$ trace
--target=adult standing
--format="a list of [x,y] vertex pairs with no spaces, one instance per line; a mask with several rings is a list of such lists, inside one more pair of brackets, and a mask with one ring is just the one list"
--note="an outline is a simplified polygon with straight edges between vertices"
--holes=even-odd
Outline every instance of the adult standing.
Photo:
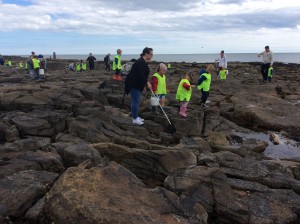
[[34,72],[35,74],[34,69],[34,67],[33,60],[35,56],[35,52],[31,52],[31,54],[27,60],[26,61],[26,67],[28,68],[29,72],[29,74],[30,78],[34,78]]
[[89,64],[89,68],[90,70],[94,70],[94,63],[96,60],[96,58],[91,54],[93,53],[89,53],[89,55],[87,59],[87,60]]
[[121,60],[122,50],[120,49],[117,50],[117,54],[114,58],[113,63],[113,69],[115,72],[113,76],[113,79],[116,80],[122,80],[121,75],[121,67],[122,69]]
[[140,54],[140,58],[134,63],[130,72],[125,80],[125,91],[128,95],[129,92],[131,96],[131,108],[132,120],[133,124],[139,125],[143,125],[144,121],[144,119],[143,119],[138,116],[138,112],[140,101],[140,97],[141,93],[145,87],[146,85],[149,89],[153,89],[150,83],[148,82],[148,78],[150,73],[150,69],[148,65],[148,64],[151,60],[153,56],[153,49],[151,48],[146,47],[145,49],[144,47],[142,54]]
[[2,55],[0,53],[0,65],[4,65],[5,61]]
[[109,65],[110,61],[110,53],[109,53],[105,56],[104,60],[105,66],[105,70],[110,71],[110,63]]
[[220,53],[220,55],[218,59],[215,61],[218,63],[219,71],[223,69],[227,69],[227,59],[224,53],[224,51],[223,49]]
[[56,54],[57,53],[53,52],[53,61],[57,60],[56,59]]
[[268,74],[269,68],[273,66],[273,62],[274,58],[273,52],[270,50],[269,46],[265,46],[265,51],[261,52],[262,53],[257,54],[258,57],[263,56],[263,63],[261,65],[261,73],[263,78],[263,82],[266,82],[268,78]]

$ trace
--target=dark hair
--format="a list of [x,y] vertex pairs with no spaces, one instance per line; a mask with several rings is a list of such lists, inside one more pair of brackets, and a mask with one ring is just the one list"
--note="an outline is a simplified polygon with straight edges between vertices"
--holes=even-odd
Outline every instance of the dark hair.
[[265,49],[269,49],[269,46],[265,46]]
[[140,54],[141,57],[145,55],[146,54],[150,54],[152,50],[153,52],[153,49],[151,48],[145,47],[142,52],[142,54]]
[[222,50],[221,53],[224,53],[224,50]]

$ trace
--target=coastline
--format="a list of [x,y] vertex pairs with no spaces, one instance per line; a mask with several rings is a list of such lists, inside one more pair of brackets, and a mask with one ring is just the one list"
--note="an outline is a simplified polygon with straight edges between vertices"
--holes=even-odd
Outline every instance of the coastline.
[[[163,62],[167,63],[171,62],[182,63],[212,63],[218,58],[218,54],[154,54],[153,61]],[[256,53],[229,53],[225,54],[228,62],[260,62],[263,60],[258,57]],[[275,58],[274,62],[281,63],[290,64],[288,63],[296,64],[300,64],[300,53],[274,53],[274,58]],[[86,59],[88,55],[80,54],[57,54],[57,59],[75,60]],[[137,59],[140,56],[137,54],[122,54],[122,60],[127,61],[133,58]],[[106,54],[94,54],[94,55],[98,61],[102,61]],[[26,58],[29,56],[23,55],[7,55],[6,57],[19,57]],[[48,60],[51,55],[45,54],[44,55]],[[111,59],[113,58],[113,54],[111,54]]]

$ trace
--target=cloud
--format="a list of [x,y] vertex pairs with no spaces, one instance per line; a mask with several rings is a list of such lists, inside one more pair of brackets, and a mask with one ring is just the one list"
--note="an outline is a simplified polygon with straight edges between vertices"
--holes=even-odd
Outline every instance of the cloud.
[[[171,40],[177,43],[185,41],[186,46],[188,41],[207,39],[205,35],[209,35],[212,43],[226,36],[243,36],[247,34],[249,38],[262,35],[266,32],[280,32],[284,29],[287,34],[295,35],[294,29],[299,31],[300,19],[300,1],[287,0],[283,1],[279,0],[210,0],[202,1],[187,0],[183,1],[163,0],[142,1],[134,0],[112,0],[108,1],[98,0],[89,0],[83,1],[79,0],[65,1],[60,0],[42,1],[38,0],[18,1],[2,1],[0,3],[0,18],[1,34],[12,32],[30,32],[44,33],[56,33],[60,35],[70,34],[74,38],[75,34],[86,36],[96,36],[100,39],[107,38],[130,38],[142,43],[147,39],[155,43],[159,41],[166,43]],[[271,37],[270,41],[278,41]],[[248,39],[244,37],[240,39]]]

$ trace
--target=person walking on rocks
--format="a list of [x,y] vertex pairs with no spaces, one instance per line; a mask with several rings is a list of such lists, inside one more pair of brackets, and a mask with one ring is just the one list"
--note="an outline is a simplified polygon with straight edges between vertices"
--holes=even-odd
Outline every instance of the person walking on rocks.
[[224,53],[224,51],[223,49],[220,53],[220,56],[216,61],[218,64],[219,71],[223,69],[227,69],[227,59]]
[[[167,89],[166,78],[165,74],[167,71],[167,67],[165,64],[161,63],[160,63],[157,68],[156,71],[151,80],[152,89],[156,96],[157,95],[159,98],[159,102],[162,108],[166,107],[165,106],[165,98],[167,93]],[[157,114],[156,108],[158,107],[156,106],[152,106],[152,113]]]
[[121,67],[122,69],[121,60],[122,50],[120,49],[117,50],[117,54],[114,58],[113,63],[113,71],[115,71],[114,76],[113,74],[113,79],[116,80],[122,80],[121,75]]
[[110,63],[109,65],[110,61],[110,54],[109,53],[105,56],[104,61],[105,65],[105,69],[106,71],[110,71]]
[[144,48],[140,57],[132,66],[132,68],[125,80],[125,93],[128,94],[130,93],[131,97],[131,107],[132,123],[138,125],[143,125],[144,123],[144,119],[140,118],[138,115],[139,106],[140,102],[140,97],[141,93],[146,86],[150,89],[153,89],[149,81],[148,83],[148,78],[150,73],[150,69],[148,65],[148,64],[151,60],[153,56],[153,49],[148,47]]
[[202,93],[201,102],[201,106],[205,107],[209,107],[206,104],[207,99],[209,95],[209,93],[211,82],[211,77],[214,71],[214,67],[213,64],[210,64],[205,71],[207,72],[202,73],[197,83],[197,87]]
[[35,52],[31,52],[31,54],[26,61],[26,67],[27,67],[29,72],[29,76],[30,78],[34,78],[34,73],[35,73],[34,69],[33,60],[32,60],[35,56]]
[[[263,82],[266,82],[268,78],[269,67],[270,68],[272,69],[273,65],[274,56],[272,51],[270,50],[269,46],[265,46],[265,51],[261,52],[262,53],[257,54],[258,57],[263,56],[263,63],[261,65],[261,73],[263,78]],[[268,80],[271,81],[271,79]]]
[[39,58],[35,55],[32,60],[34,72],[35,72],[35,77],[36,75],[35,80],[37,81],[41,80],[39,74],[40,64],[40,60],[37,59]]
[[89,53],[89,55],[87,59],[86,59],[89,63],[89,68],[90,70],[94,70],[94,64],[96,60],[96,58],[91,54],[93,53]]
[[184,117],[187,117],[187,112],[186,114],[187,107],[192,95],[192,87],[196,87],[195,86],[191,84],[194,82],[194,76],[195,76],[194,72],[190,71],[184,76],[186,77],[182,79],[179,84],[178,87],[176,95],[176,100],[179,100],[181,103],[179,114]]

